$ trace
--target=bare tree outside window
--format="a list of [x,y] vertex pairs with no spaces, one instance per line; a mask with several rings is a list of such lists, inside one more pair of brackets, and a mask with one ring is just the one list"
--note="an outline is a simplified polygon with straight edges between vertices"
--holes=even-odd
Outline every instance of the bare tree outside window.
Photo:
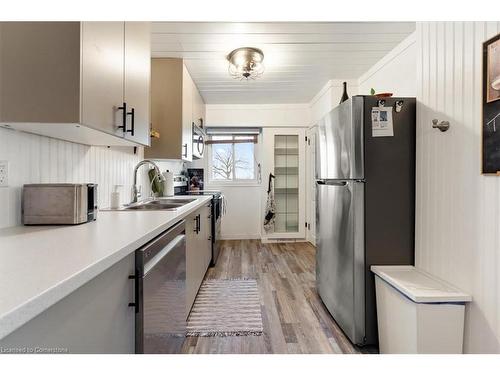
[[222,179],[226,179],[228,180],[232,179],[235,168],[244,169],[248,168],[248,161],[241,159],[235,159],[233,151],[224,152],[224,150],[218,149],[214,151],[213,160],[213,165],[212,167],[214,175],[218,176]]
[[254,143],[228,143],[227,140],[234,140],[233,136],[224,136],[224,139],[225,143],[213,143],[211,159],[212,179],[217,180],[224,180],[228,181],[235,180],[251,180],[255,178],[254,167]]

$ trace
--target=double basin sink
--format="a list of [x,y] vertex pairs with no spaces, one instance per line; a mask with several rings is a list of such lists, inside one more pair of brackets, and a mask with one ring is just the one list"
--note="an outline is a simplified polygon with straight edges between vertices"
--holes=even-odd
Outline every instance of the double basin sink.
[[197,199],[182,199],[160,198],[155,199],[150,199],[143,201],[124,206],[114,210],[125,211],[129,210],[133,210],[137,211],[142,210],[175,210],[179,208],[196,200]]

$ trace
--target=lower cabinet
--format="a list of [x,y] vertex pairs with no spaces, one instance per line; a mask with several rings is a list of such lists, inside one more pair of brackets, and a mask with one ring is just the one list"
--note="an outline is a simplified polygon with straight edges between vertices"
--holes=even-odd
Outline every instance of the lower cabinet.
[[188,316],[206,272],[210,264],[212,255],[211,242],[211,203],[208,203],[186,218],[186,310],[186,316]]
[[[24,348],[35,353],[54,350],[63,353],[135,353],[135,308],[128,305],[135,300],[134,281],[128,278],[135,273],[135,253],[132,253],[82,286],[72,293],[12,333],[0,340],[0,348]],[[209,202],[186,218],[186,316],[188,316],[211,260],[212,253],[211,242],[211,203]]]
[[102,273],[0,341],[0,348],[25,348],[39,353],[54,350],[61,353],[135,353],[135,313],[134,308],[127,305],[134,300],[134,280],[129,280],[128,276],[134,274],[135,264],[135,255],[131,254]]

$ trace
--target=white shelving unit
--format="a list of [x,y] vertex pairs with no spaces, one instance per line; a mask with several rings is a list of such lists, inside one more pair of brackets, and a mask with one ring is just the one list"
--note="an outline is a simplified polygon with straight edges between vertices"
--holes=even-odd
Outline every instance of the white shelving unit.
[[265,128],[263,132],[263,148],[264,152],[263,167],[263,186],[262,213],[262,222],[264,216],[267,197],[267,180],[271,172],[275,176],[274,185],[276,212],[274,231],[267,232],[262,228],[262,241],[271,241],[281,239],[305,239],[305,129],[299,128]]

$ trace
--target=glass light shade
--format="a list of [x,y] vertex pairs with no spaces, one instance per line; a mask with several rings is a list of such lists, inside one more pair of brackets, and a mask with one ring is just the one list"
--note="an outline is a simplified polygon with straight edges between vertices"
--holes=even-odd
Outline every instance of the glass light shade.
[[263,62],[264,56],[263,52],[259,49],[251,47],[244,47],[233,50],[227,57],[229,63],[228,72],[234,79],[254,79],[263,74],[264,70]]

